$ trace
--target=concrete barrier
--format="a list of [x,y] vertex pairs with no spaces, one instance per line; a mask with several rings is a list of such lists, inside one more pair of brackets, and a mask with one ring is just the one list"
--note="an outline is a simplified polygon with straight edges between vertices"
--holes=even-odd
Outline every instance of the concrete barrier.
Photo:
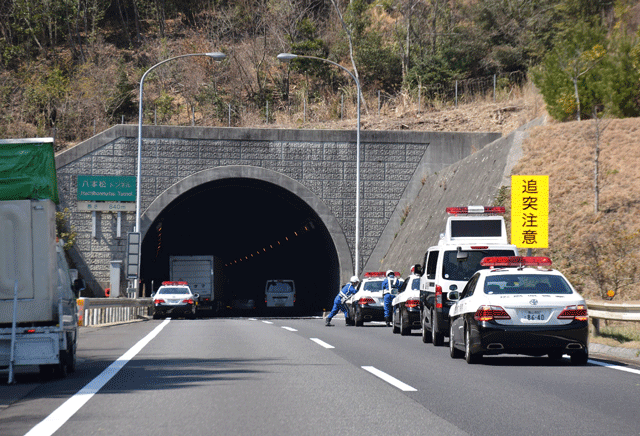
[[79,326],[92,326],[131,321],[145,318],[151,315],[153,306],[150,298],[131,299],[127,298],[80,298],[78,301],[78,322]]
[[640,304],[626,303],[612,303],[600,301],[595,301],[589,300],[587,303],[588,312],[595,330],[595,334],[599,334],[600,322],[601,319],[619,321],[640,321]]

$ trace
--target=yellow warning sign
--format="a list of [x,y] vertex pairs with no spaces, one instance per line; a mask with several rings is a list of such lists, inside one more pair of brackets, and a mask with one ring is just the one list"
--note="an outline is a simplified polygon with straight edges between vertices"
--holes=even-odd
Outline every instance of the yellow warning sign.
[[549,175],[520,175],[511,177],[511,243],[520,248],[548,248],[548,221],[549,199]]

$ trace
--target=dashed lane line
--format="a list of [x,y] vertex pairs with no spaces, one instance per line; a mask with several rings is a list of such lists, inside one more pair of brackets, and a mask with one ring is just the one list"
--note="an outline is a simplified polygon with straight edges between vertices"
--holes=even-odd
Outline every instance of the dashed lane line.
[[362,366],[362,370],[363,369],[378,377],[397,388],[401,390],[407,392],[416,391],[418,390],[414,388],[393,377],[386,373],[377,369],[377,368],[370,366]]
[[317,338],[311,338],[309,339],[325,348],[330,349],[335,348],[335,347]]

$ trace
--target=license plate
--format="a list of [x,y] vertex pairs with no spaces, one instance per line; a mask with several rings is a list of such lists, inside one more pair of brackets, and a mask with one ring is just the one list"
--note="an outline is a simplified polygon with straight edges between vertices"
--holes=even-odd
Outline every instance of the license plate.
[[523,314],[523,319],[527,320],[528,321],[544,321],[545,319],[545,315],[543,312],[539,311],[525,311]]

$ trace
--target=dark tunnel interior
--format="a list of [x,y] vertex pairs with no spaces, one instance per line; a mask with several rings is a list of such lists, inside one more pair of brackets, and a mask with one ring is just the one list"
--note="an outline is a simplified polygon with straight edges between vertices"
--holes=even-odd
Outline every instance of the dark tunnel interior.
[[[317,315],[324,309],[330,309],[340,284],[338,258],[335,247],[324,224],[313,210],[297,196],[278,186],[261,180],[238,178],[213,181],[192,189],[176,199],[163,210],[146,233],[142,246],[141,278],[148,296],[159,287],[162,281],[169,280],[169,256],[214,255],[217,263],[215,297],[222,307],[215,315],[288,315],[296,316]],[[295,280],[296,300],[293,308],[267,308],[265,304],[265,281],[275,279]],[[254,299],[255,309],[238,309],[233,301]]]

